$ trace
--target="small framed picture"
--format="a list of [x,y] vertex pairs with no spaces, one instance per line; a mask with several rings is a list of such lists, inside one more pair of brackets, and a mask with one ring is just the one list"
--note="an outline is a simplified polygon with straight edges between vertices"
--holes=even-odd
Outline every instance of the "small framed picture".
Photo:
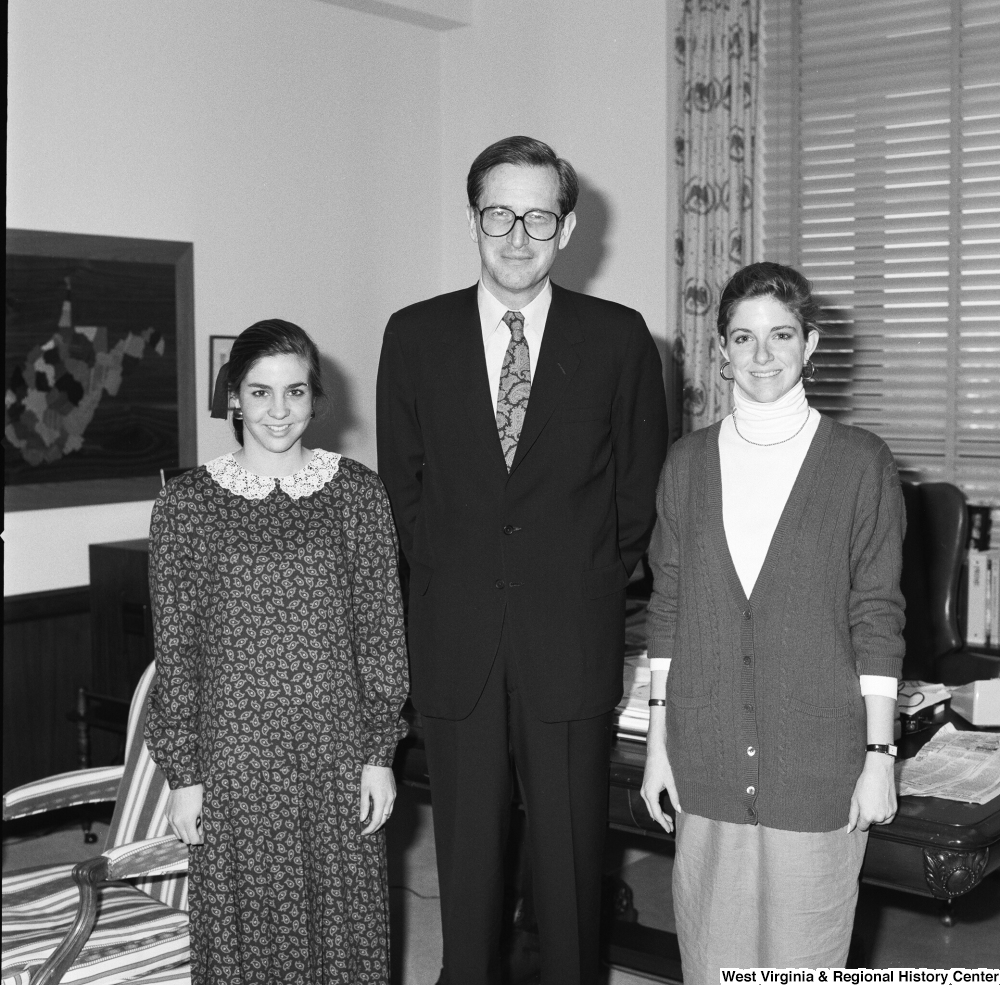
[[237,336],[210,335],[209,339],[210,353],[209,391],[208,408],[212,410],[212,405],[215,385],[219,370],[229,360],[230,350]]

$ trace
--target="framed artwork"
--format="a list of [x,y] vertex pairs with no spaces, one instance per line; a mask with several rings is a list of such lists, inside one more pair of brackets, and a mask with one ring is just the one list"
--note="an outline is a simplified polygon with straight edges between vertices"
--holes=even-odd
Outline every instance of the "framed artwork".
[[209,381],[208,408],[211,412],[214,393],[214,389],[219,370],[229,359],[231,347],[237,336],[210,335],[209,340]]
[[160,488],[160,471],[196,464],[196,402],[194,388],[193,247],[191,243],[8,229],[6,236],[5,458],[5,510],[13,511],[153,499]]

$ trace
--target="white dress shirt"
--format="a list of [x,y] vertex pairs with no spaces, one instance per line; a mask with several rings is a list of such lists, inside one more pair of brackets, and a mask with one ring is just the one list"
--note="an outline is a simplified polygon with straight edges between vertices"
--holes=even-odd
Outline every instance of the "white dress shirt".
[[495,415],[497,407],[498,393],[504,357],[511,338],[511,331],[502,318],[508,310],[519,310],[524,320],[524,335],[529,347],[529,362],[532,381],[534,380],[538,357],[548,312],[552,298],[551,283],[547,278],[543,288],[533,300],[521,309],[510,309],[494,297],[480,280],[478,287],[478,305],[492,402]]

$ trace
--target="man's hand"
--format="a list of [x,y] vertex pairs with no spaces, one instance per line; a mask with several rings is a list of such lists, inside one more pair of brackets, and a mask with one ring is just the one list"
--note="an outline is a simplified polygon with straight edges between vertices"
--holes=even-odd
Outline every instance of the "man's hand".
[[187,845],[201,845],[204,841],[202,826],[202,809],[204,788],[202,783],[169,791],[165,814],[176,836]]
[[359,820],[363,825],[367,819],[367,826],[361,831],[362,836],[372,834],[384,825],[391,815],[396,793],[395,780],[391,768],[367,764],[362,767],[359,812]]
[[671,804],[676,812],[681,811],[675,782],[665,745],[661,742],[652,741],[647,743],[647,752],[644,775],[641,790],[641,795],[651,817],[659,823],[668,834],[674,830],[674,820],[662,810],[660,800],[662,791],[666,790]]
[[849,833],[857,829],[867,831],[871,824],[881,824],[891,822],[895,815],[897,807],[893,757],[882,753],[870,752],[866,754],[864,769],[857,781],[851,800],[849,818],[847,829]]

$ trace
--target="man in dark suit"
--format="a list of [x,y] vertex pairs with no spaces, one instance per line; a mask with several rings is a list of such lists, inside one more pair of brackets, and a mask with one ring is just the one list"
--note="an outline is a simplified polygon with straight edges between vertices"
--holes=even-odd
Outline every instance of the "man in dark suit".
[[547,277],[554,260],[573,235],[578,181],[571,165],[538,140],[514,136],[489,147],[474,161],[468,177],[468,227],[482,259],[479,285],[419,303],[393,314],[385,330],[377,388],[379,470],[387,488],[409,568],[409,640],[413,702],[423,716],[439,871],[444,949],[441,983],[468,985],[498,982],[504,850],[511,801],[513,761],[526,809],[544,985],[594,983],[599,973],[598,933],[612,712],[622,693],[625,586],[648,541],[655,517],[654,491],[666,448],[666,415],[660,359],[642,317],[635,310],[556,287]]

